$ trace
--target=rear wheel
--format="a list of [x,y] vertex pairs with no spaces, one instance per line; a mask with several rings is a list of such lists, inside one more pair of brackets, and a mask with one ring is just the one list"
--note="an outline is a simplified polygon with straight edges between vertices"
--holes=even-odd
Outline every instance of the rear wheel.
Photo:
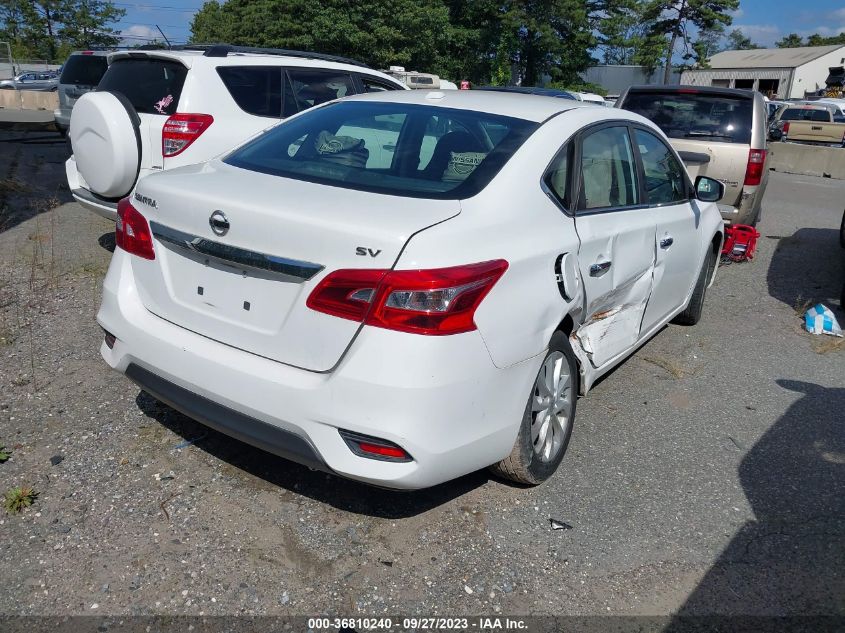
[[673,319],[673,323],[684,325],[694,325],[699,321],[701,316],[708,283],[711,278],[716,265],[716,254],[711,245],[705,258],[697,281],[687,308]]
[[567,337],[563,332],[556,332],[551,339],[548,351],[530,391],[521,425],[511,455],[490,468],[495,474],[521,484],[536,485],[548,479],[561,463],[570,441],[575,415],[578,380],[577,364]]

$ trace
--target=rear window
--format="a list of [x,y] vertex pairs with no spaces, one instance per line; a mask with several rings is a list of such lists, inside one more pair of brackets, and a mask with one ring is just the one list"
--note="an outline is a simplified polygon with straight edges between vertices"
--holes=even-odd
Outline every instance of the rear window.
[[668,137],[682,139],[711,139],[718,142],[749,144],[751,139],[753,116],[753,101],[748,98],[706,93],[650,92],[632,92],[628,94],[622,107],[642,115],[657,124]]
[[152,58],[138,59],[117,59],[109,67],[97,88],[102,91],[116,91],[125,95],[139,113],[169,115],[176,111],[187,71],[181,63]]
[[60,79],[60,84],[80,85],[96,87],[108,68],[106,58],[102,56],[84,55],[73,55],[68,58],[63,68]]
[[268,174],[340,187],[408,197],[459,199],[474,195],[488,183],[538,125],[529,121],[477,112],[411,104],[359,102],[341,102],[320,108],[277,126],[225,158],[225,162],[236,167]]
[[831,115],[827,110],[792,108],[788,108],[781,114],[780,121],[806,121],[827,122],[831,122]]
[[221,66],[217,71],[230,94],[240,108],[248,113],[259,116],[279,118],[282,112],[282,67],[256,66],[245,67]]

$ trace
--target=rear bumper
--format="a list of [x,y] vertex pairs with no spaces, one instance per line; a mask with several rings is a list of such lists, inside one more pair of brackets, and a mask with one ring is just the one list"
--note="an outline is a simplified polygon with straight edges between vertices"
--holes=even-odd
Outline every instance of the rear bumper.
[[736,224],[750,225],[759,219],[761,203],[765,192],[765,184],[752,187],[744,187],[740,196],[738,205],[717,204],[722,216],[727,223]]
[[61,130],[66,132],[69,128],[70,122],[70,115],[65,113],[60,109],[56,109],[58,110],[54,110],[54,117],[56,126]]
[[[199,421],[250,444],[317,469],[327,469],[342,476],[389,488],[414,489],[435,485],[493,464],[509,454],[521,422],[527,396],[542,359],[537,357],[503,370],[495,367],[478,331],[447,337],[426,337],[364,327],[333,372],[319,373],[289,366],[213,341],[153,315],[140,302],[132,272],[132,257],[118,248],[104,282],[103,301],[96,320],[117,338],[112,349],[103,343],[100,354],[112,368],[122,372],[156,396]],[[399,463],[373,460],[353,454],[340,435],[339,428],[395,442],[413,456],[412,462]]]
[[[68,182],[68,186],[74,199],[84,208],[113,221],[117,220],[117,202],[103,198],[90,191],[87,184],[77,170],[74,156],[71,156],[66,162],[66,174]],[[141,169],[137,180],[139,180],[153,171],[146,169]]]

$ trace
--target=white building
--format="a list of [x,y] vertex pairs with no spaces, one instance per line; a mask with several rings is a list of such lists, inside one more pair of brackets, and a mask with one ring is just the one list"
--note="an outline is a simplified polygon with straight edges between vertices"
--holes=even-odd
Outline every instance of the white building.
[[805,98],[805,92],[814,92],[824,87],[830,68],[845,65],[845,46],[841,45],[814,47],[761,49],[730,51],[715,54],[709,61],[710,68],[683,71],[681,83],[687,85],[716,86],[757,90],[772,98]]

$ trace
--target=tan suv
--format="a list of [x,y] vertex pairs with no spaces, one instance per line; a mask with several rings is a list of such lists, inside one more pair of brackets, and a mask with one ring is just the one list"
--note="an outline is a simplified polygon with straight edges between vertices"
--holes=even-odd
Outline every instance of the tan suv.
[[761,204],[768,178],[766,166],[767,152],[767,107],[762,94],[751,91],[710,87],[676,86],[634,86],[621,95],[615,106],[638,113],[653,121],[661,128],[684,161],[692,180],[701,175],[717,179],[725,185],[725,193],[718,203],[723,218],[730,223],[756,225],[761,216]]

